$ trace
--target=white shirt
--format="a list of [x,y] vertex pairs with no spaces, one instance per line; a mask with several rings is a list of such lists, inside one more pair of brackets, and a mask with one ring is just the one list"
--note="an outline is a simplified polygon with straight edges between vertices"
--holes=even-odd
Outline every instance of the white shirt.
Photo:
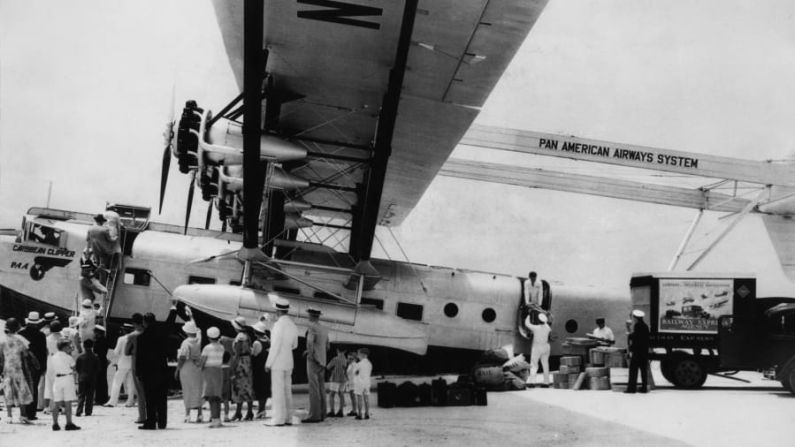
[[69,374],[73,373],[73,369],[75,365],[75,361],[70,355],[63,351],[59,351],[59,352],[52,356],[51,366],[55,375],[62,374]]
[[601,329],[597,327],[593,332],[593,336],[599,338],[606,340],[613,341],[615,341],[614,335],[612,331],[609,327],[606,326],[602,329]]
[[276,370],[284,370],[288,371],[293,369],[293,355],[292,351],[298,347],[298,329],[291,319],[286,315],[281,315],[272,328],[271,346],[266,363],[266,367]]
[[132,364],[132,355],[125,355],[126,347],[129,339],[128,335],[123,335],[117,339],[117,342],[114,351],[116,355],[117,360],[116,361],[119,369],[130,369]]
[[524,283],[524,288],[525,304],[529,305],[532,304],[541,305],[543,296],[543,287],[541,278],[536,278],[535,282],[531,284],[531,280],[527,279]]
[[549,342],[549,335],[551,331],[550,325],[545,324],[534,325],[536,324],[531,324],[527,327],[532,331],[533,335],[532,347],[537,347],[548,346]]
[[358,384],[364,387],[369,388],[370,384],[370,380],[372,371],[372,363],[366,358],[360,359],[358,363],[355,363],[354,372],[354,384]]

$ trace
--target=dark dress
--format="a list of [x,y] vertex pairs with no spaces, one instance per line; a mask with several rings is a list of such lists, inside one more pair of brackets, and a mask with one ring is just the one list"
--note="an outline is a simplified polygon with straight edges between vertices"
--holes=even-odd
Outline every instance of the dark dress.
[[270,396],[271,387],[270,380],[270,375],[265,370],[265,365],[267,358],[270,345],[269,341],[264,341],[258,340],[254,342],[255,346],[258,344],[263,347],[258,354],[252,356],[253,390],[257,401],[266,401]]
[[38,384],[41,376],[45,374],[48,354],[46,343],[46,336],[37,325],[28,325],[17,333],[29,341],[29,349],[38,362],[40,369],[31,369],[30,373],[32,382],[31,386],[33,395],[33,402],[27,406],[27,417],[32,418],[36,417],[38,398]]

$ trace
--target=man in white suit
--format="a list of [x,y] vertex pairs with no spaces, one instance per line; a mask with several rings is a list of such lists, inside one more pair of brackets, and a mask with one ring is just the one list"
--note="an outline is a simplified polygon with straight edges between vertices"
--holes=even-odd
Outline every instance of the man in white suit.
[[293,363],[293,352],[298,346],[298,329],[288,315],[289,303],[286,299],[278,298],[275,303],[275,307],[278,318],[272,329],[271,346],[266,362],[265,369],[271,373],[272,398],[273,414],[270,425],[277,426],[292,425],[292,396],[291,392]]

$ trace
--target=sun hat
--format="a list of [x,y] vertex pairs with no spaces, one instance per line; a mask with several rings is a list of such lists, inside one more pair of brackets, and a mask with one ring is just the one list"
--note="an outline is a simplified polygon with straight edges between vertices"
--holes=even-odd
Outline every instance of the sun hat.
[[268,328],[268,327],[265,321],[260,320],[255,323],[252,327],[252,329],[256,332],[260,334],[265,334]]
[[220,337],[220,330],[216,327],[209,327],[211,328],[207,329],[207,334],[208,338],[212,339],[216,339]]
[[242,331],[245,326],[247,326],[247,323],[244,317],[240,316],[238,316],[231,320],[230,319],[232,326],[236,329],[234,330]]
[[197,327],[193,321],[187,321],[183,326],[181,330],[187,334],[195,334],[199,332],[198,328]]
[[93,305],[92,301],[88,299],[84,299],[82,302],[82,307],[85,308],[92,308],[93,306]]

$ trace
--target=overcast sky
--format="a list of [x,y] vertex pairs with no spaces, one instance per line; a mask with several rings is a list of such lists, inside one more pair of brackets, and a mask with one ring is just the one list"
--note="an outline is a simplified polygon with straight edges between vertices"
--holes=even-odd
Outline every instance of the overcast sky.
[[[795,3],[788,1],[736,1],[552,0],[483,109],[479,123],[750,159],[784,159],[794,152],[795,94]],[[93,212],[103,208],[105,201],[157,206],[163,128],[168,120],[172,85],[176,84],[178,103],[192,97],[216,110],[237,93],[228,67],[209,1],[186,0],[130,1],[62,1],[0,0],[0,227],[16,227],[28,206],[45,205],[49,181],[53,181],[52,207]],[[438,177],[404,224],[393,230],[411,261],[521,275],[533,269],[552,281],[626,289],[631,272],[665,270],[696,212],[692,210]],[[795,294],[782,272],[760,219],[752,216],[741,223],[699,269],[757,272],[762,294]],[[188,177],[172,174],[161,221],[182,222]],[[541,157],[489,154],[489,158],[535,167],[552,163]],[[402,258],[388,231],[377,233],[392,258]],[[201,226],[206,205],[195,200],[193,222]],[[593,173],[602,168],[575,162],[574,172]],[[716,216],[709,216],[702,232],[716,233]],[[484,156],[461,147],[455,156]],[[377,242],[375,256],[383,256]]]

